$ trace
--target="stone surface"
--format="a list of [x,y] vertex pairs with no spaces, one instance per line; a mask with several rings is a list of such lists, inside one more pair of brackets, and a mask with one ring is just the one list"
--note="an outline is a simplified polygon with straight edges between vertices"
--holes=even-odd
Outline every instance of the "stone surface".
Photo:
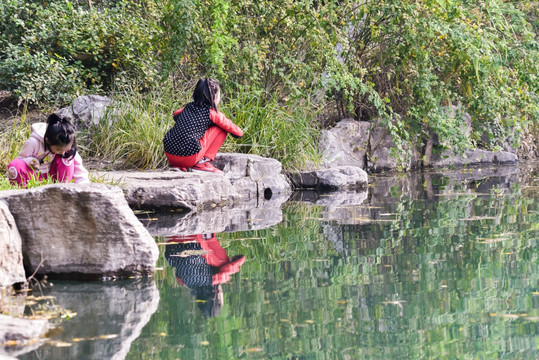
[[[423,156],[420,152],[420,147],[415,140],[411,146],[405,146],[401,152],[393,156],[392,150],[396,145],[386,129],[373,123],[356,121],[349,119],[344,119],[331,129],[322,131],[319,143],[319,150],[322,157],[321,167],[331,167],[345,165],[356,166],[366,170],[370,173],[377,173],[391,171],[405,171],[422,166]],[[457,156],[451,150],[447,150],[441,154],[433,154],[431,159],[426,153],[424,167],[464,166],[480,164],[494,164],[517,163],[518,157],[514,151],[501,151],[495,152],[476,149],[469,149],[461,156]],[[459,125],[462,132],[469,134],[471,130],[471,117],[467,114],[463,114],[463,118]],[[303,180],[292,179],[298,183],[312,183],[317,181],[316,176],[307,172],[300,175]],[[434,139],[428,148],[432,150],[432,145],[442,145],[434,133]],[[453,108],[450,115],[455,117],[459,108]]]
[[60,116],[68,118],[72,123],[76,125],[79,130],[88,128],[94,125],[98,125],[100,121],[103,117],[107,108],[111,104],[111,100],[107,97],[96,95],[85,95],[76,98],[70,106],[57,110],[56,114]]
[[282,173],[282,164],[275,159],[252,155],[233,153],[219,153],[214,161],[214,165],[224,171],[224,175],[235,186],[244,202],[246,198],[260,206],[266,203],[271,203],[273,199],[277,198],[288,197],[291,192],[291,185],[288,181],[286,176]]
[[340,166],[327,169],[291,173],[288,175],[296,188],[307,189],[334,190],[359,189],[368,187],[368,177],[366,172],[359,167],[349,166]]
[[[38,319],[38,320],[13,317],[0,314],[0,359],[4,356],[12,356],[9,354],[18,353],[16,354],[24,353],[24,347],[41,341],[40,338],[46,333],[49,328],[49,325],[47,320]],[[6,343],[13,343],[12,346],[1,347]]]
[[332,128],[327,130],[322,130],[319,142],[319,147],[322,158],[321,167],[354,166],[366,169],[366,154],[368,148],[369,134],[372,124],[368,122],[356,121],[352,119],[343,119]]
[[[88,354],[92,354],[91,358],[100,360],[125,359],[131,347],[132,342],[140,336],[142,330],[157,309],[160,300],[159,291],[153,279],[143,279],[136,281],[108,282],[102,283],[92,282],[88,283],[76,282],[57,284],[46,295],[53,296],[55,303],[61,307],[77,314],[74,318],[61,322],[61,332],[53,339],[59,342],[72,344],[67,348],[61,348],[50,346],[44,346],[34,351],[37,359],[89,359]],[[74,342],[73,339],[82,339]],[[83,341],[87,339],[95,341]]]
[[246,208],[267,206],[272,207],[276,204],[281,204],[291,194],[291,187],[282,171],[281,164],[276,160],[253,155],[237,154],[220,154],[214,162],[215,167],[223,169],[225,174],[198,172],[164,171],[131,172],[127,171],[119,171],[109,172],[98,174],[106,179],[119,183],[123,190],[127,200],[130,205],[137,208],[161,208],[182,209],[187,212],[191,211],[198,212],[220,207],[242,206]]
[[367,159],[368,172],[378,173],[384,171],[405,170],[409,170],[411,167],[411,159],[406,159],[405,154],[399,154],[399,157],[392,156],[391,151],[395,145],[393,140],[387,131],[387,130],[379,126],[375,126],[372,130],[370,141],[370,153]]
[[496,152],[476,149],[474,150],[467,150],[461,155],[456,155],[452,150],[446,150],[440,154],[434,154],[433,157],[431,166],[434,167],[463,166],[485,164],[503,163],[502,164],[518,163],[518,155],[504,151],[500,151]]
[[6,201],[18,227],[22,242],[24,265],[27,273],[48,274],[64,277],[80,276],[86,278],[109,276],[141,276],[153,273],[158,255],[158,249],[154,240],[130,209],[120,188],[101,184],[54,184],[31,189],[0,192],[0,198]]
[[21,238],[14,219],[9,210],[7,203],[3,201],[0,201],[0,287],[13,285],[13,284],[25,282],[26,278],[23,263]]

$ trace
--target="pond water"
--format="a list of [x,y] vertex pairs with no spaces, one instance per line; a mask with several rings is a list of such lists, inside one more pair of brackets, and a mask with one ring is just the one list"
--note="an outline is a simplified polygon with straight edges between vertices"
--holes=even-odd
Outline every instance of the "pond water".
[[539,359],[539,179],[536,172],[524,174],[518,170],[489,178],[457,171],[453,177],[423,174],[414,177],[376,178],[368,193],[339,196],[302,193],[284,205],[282,222],[265,229],[228,233],[181,234],[171,237],[155,237],[162,251],[154,279],[96,283],[57,282],[41,292],[75,315],[60,322],[62,329],[45,344],[23,355],[19,359],[421,359]]

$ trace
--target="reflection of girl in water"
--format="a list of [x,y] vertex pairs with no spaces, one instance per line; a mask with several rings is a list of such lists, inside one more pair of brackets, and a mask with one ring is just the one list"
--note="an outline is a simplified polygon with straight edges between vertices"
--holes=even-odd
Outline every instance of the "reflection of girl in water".
[[177,236],[170,237],[165,252],[165,256],[170,265],[176,268],[176,277],[179,284],[188,286],[197,300],[201,300],[198,304],[200,309],[206,316],[213,317],[218,315],[223,304],[222,289],[220,284],[230,281],[230,275],[237,272],[246,259],[243,255],[236,256],[230,259],[214,234],[197,234],[199,235]]

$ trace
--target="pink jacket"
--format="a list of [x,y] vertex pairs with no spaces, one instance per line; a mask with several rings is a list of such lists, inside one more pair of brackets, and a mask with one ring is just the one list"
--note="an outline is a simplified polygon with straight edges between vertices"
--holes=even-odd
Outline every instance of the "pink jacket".
[[[47,123],[36,123],[32,125],[32,132],[29,139],[25,141],[21,150],[18,156],[21,159],[30,167],[30,163],[33,158],[38,159],[40,162],[48,156],[49,160],[40,165],[39,170],[43,173],[48,173],[52,160],[57,156],[53,153],[45,150],[44,135],[47,127]],[[75,183],[85,183],[89,182],[88,176],[88,172],[82,164],[82,159],[77,151],[73,159],[75,165],[73,179]]]

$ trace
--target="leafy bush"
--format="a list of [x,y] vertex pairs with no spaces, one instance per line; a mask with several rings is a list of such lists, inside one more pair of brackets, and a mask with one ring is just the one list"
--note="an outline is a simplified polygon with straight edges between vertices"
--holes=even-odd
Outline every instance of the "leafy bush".
[[[377,121],[390,132],[401,151],[414,141],[420,147],[436,135],[442,144],[462,149],[472,144],[489,148],[502,147],[508,138],[516,142],[522,128],[531,123],[539,124],[539,57],[537,4],[531,1],[505,2],[501,0],[483,1],[447,0],[435,1],[393,0],[359,2],[355,0],[323,1],[299,0],[262,1],[246,0],[129,0],[63,1],[4,0],[0,5],[0,87],[13,91],[20,99],[37,102],[64,102],[81,93],[115,90],[126,104],[118,129],[132,129],[134,136],[122,135],[118,140],[135,141],[140,151],[121,153],[133,164],[145,167],[163,166],[163,158],[154,142],[169,125],[171,90],[178,94],[201,77],[212,76],[220,79],[228,96],[223,108],[227,114],[249,130],[245,138],[226,148],[277,157],[294,167],[316,155],[316,133],[319,125],[318,112],[331,113],[335,104],[340,117],[351,116],[359,120]],[[471,114],[473,121],[471,135],[464,131],[464,113]],[[122,146],[110,138],[111,150],[118,155]],[[153,137],[143,150],[141,138],[151,133]],[[163,107],[154,101],[165,101],[170,105]],[[145,129],[153,121],[154,130]]]
[[[515,141],[524,123],[539,120],[539,46],[525,15],[512,4],[501,1],[442,1],[426,2],[389,0],[382,2],[366,2],[354,11],[351,6],[347,22],[350,27],[341,52],[342,66],[336,68],[331,77],[332,87],[340,97],[341,104],[357,118],[366,120],[381,116],[395,137],[405,140],[431,138],[433,131],[442,140],[462,148],[472,139],[478,146],[487,133],[485,146],[502,145],[509,136]],[[472,115],[474,132],[469,140],[462,131],[463,118],[449,116],[443,109],[451,105],[459,107]]]
[[115,82],[117,87],[136,81],[146,87],[157,78],[157,69],[155,59],[162,34],[158,25],[158,18],[159,9],[154,1],[145,1],[143,6],[139,1],[121,0],[99,7],[90,7],[91,2],[54,0],[46,1],[16,0],[5,0],[0,3],[0,88],[12,91],[21,101],[53,103],[62,104],[85,92],[97,93],[111,89],[111,85]]

